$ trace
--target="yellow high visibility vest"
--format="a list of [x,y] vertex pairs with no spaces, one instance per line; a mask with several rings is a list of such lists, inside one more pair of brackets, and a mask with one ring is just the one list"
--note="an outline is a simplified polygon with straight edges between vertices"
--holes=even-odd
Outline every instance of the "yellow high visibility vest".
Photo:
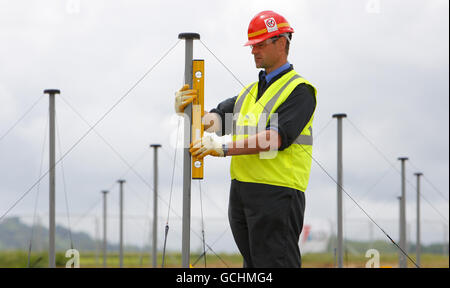
[[[312,159],[312,125],[314,114],[313,113],[307,124],[294,142],[288,147],[282,151],[269,151],[251,155],[244,155],[232,156],[230,171],[231,178],[244,182],[260,183],[293,188],[305,192],[308,184]],[[314,89],[314,98],[317,93],[316,88],[300,76],[293,69],[269,86],[257,102],[258,82],[253,83],[245,87],[240,93],[235,103],[234,111],[233,132],[233,141],[241,140],[265,130],[269,122],[275,126],[277,119],[276,109],[283,103],[297,86],[303,83],[311,85]]]

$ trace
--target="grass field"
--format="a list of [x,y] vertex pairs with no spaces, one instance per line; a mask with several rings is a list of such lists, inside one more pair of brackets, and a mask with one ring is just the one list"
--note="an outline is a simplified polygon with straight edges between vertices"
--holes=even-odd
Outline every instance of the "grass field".
[[[220,254],[217,256],[213,254],[208,254],[206,260],[206,267],[211,268],[215,268],[219,267],[226,268],[237,268],[242,267],[242,259],[240,255],[236,254]],[[26,268],[28,265],[28,253],[25,251],[0,251],[0,268]],[[303,268],[333,268],[335,260],[333,254],[319,253],[302,255]],[[449,260],[448,256],[432,254],[423,254],[421,260],[421,267],[428,268],[449,268]],[[151,260],[149,254],[142,256],[138,253],[126,253],[124,256],[124,267],[132,268],[147,267],[151,267]],[[103,259],[102,255],[98,255],[94,252],[80,252],[80,268],[86,268],[103,267]],[[369,259],[362,255],[348,255],[344,260],[344,267],[355,268],[364,268]],[[46,252],[32,252],[30,259],[31,267],[48,267],[48,256]],[[398,265],[398,254],[380,254],[380,266],[396,268]],[[181,267],[181,253],[167,253],[165,257],[165,267]],[[107,267],[115,268],[119,268],[119,257],[117,253],[109,253],[107,259]],[[194,268],[205,268],[204,258],[199,258],[199,254],[191,254],[191,262]],[[66,258],[63,252],[56,254],[56,263],[57,267],[65,267],[67,261],[71,258]],[[158,263],[160,268],[162,261],[162,255],[159,255]],[[408,267],[414,267],[413,263],[408,260]],[[415,255],[410,255],[411,259],[415,259]]]

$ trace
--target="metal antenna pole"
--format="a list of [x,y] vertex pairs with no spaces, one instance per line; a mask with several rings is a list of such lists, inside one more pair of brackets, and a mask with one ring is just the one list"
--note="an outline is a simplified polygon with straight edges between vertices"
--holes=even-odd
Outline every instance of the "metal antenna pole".
[[126,181],[121,179],[121,180],[116,181],[120,184],[120,224],[119,230],[120,238],[119,257],[119,267],[122,268],[123,268],[123,185]]
[[[409,159],[406,157],[400,157],[397,159],[401,161],[401,187],[400,210],[400,243],[400,248],[407,253],[406,246],[406,197],[405,193],[406,189],[405,182],[405,161]],[[399,253],[399,268],[407,268],[406,257],[403,253]]]
[[[184,120],[184,143],[183,150],[184,148],[183,159],[183,201],[182,224],[182,268],[189,268],[190,256],[190,232],[191,210],[191,156],[189,152],[189,148],[191,141],[192,106],[191,104],[186,107],[184,112],[186,116]],[[196,33],[182,33],[178,35],[179,39],[185,39],[185,83],[189,85],[192,89],[192,80],[193,70],[192,66],[193,54],[193,39],[200,39],[200,35]]]
[[48,89],[44,90],[44,94],[49,94],[49,165],[50,169],[49,174],[49,268],[56,268],[55,259],[55,94],[60,94],[60,90],[52,89]]
[[338,119],[337,126],[337,135],[338,133],[337,142],[337,203],[337,241],[338,239],[337,248],[338,268],[343,268],[343,201],[342,197],[343,177],[343,173],[342,140],[342,118],[346,118],[348,115],[341,113],[339,114],[335,114],[331,117]]
[[421,255],[421,249],[420,228],[420,176],[424,175],[422,173],[418,172],[413,174],[418,177],[417,178],[417,198],[416,203],[417,207],[416,214],[416,222],[417,220],[416,226],[417,224],[416,231],[416,263],[419,267],[421,265],[420,261]]
[[106,268],[107,264],[107,193],[110,191],[104,190],[102,191],[103,195],[103,248],[102,246],[103,254],[103,267]]
[[154,189],[153,206],[153,231],[152,235],[153,239],[152,246],[152,260],[153,268],[157,268],[157,223],[158,215],[157,211],[158,179],[158,166],[157,149],[162,146],[159,144],[151,144],[150,147],[154,148],[154,166],[153,170],[154,174],[154,184],[153,191]]

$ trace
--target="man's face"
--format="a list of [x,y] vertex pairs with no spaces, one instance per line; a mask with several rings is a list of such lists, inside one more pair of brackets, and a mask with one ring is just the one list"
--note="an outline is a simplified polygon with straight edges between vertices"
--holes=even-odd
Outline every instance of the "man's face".
[[254,56],[255,63],[257,68],[262,68],[266,69],[271,67],[279,62],[280,58],[284,56],[284,46],[283,42],[285,39],[278,38],[278,40],[268,39],[260,43],[256,44],[252,46],[252,52],[251,52]]

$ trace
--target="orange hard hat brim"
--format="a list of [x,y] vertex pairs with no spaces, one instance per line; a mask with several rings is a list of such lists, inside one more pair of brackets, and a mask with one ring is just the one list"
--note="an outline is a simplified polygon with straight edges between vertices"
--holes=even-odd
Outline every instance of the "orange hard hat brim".
[[277,32],[270,33],[266,33],[253,38],[254,39],[249,39],[245,44],[244,46],[254,45],[264,41],[268,39],[276,36],[283,33],[280,33],[280,31],[275,31]]
[[267,38],[265,39],[254,39],[247,41],[244,45],[244,46],[248,46],[257,44],[267,39],[269,38]]
[[245,46],[254,45],[264,41],[267,39],[271,38],[284,33],[293,33],[294,31],[295,30],[290,27],[286,28],[288,29],[280,29],[271,33],[262,33],[259,35],[248,40],[244,45]]

